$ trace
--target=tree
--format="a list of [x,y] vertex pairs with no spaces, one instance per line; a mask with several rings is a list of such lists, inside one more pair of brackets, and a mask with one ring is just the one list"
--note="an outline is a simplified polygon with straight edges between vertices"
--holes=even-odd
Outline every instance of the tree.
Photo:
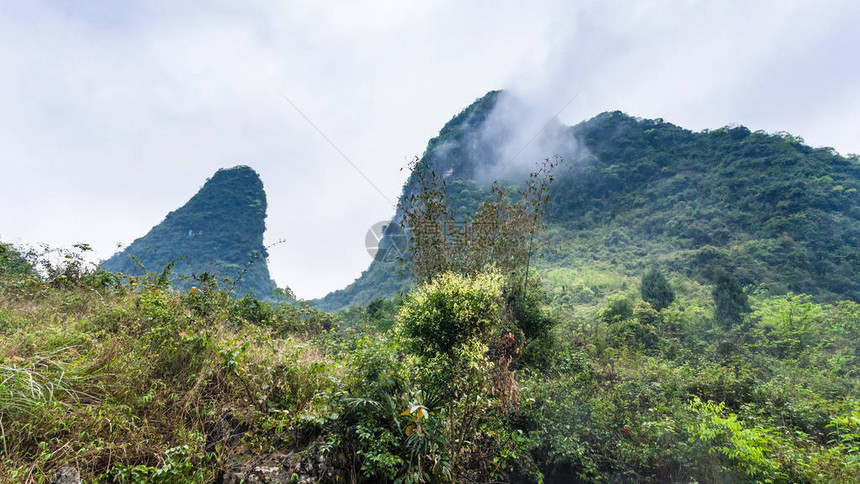
[[659,311],[667,307],[674,301],[675,295],[674,291],[665,277],[659,269],[653,267],[642,277],[641,292],[641,296],[644,301],[649,302],[654,309]]
[[[535,235],[543,229],[550,184],[554,181],[553,171],[560,161],[559,157],[543,160],[518,189],[494,182],[491,187],[480,190],[487,194],[483,198],[469,194],[478,207],[451,208],[464,200],[455,194],[466,188],[455,180],[451,185],[425,162],[414,159],[411,176],[398,209],[402,215],[401,226],[409,235],[408,254],[404,258],[418,284],[431,283],[441,276],[450,280],[451,275],[458,275],[468,279],[490,273],[498,275],[502,279],[503,318],[508,331],[512,331],[513,353],[519,355],[521,346],[537,341],[545,348],[552,348],[551,327],[556,323],[541,309],[542,295],[540,286],[529,274],[531,256],[534,250]],[[435,332],[431,337],[444,343],[450,335]],[[439,341],[427,342],[425,349],[438,347]],[[540,350],[528,350],[529,357],[539,357]]]
[[486,344],[493,329],[497,329],[501,323],[503,306],[502,279],[498,273],[491,272],[473,277],[464,277],[454,273],[447,272],[424,284],[406,298],[399,312],[400,329],[409,347],[413,352],[428,358],[444,355],[457,361],[461,349],[473,342]]
[[11,245],[6,243],[0,243],[0,276],[17,276],[36,275],[32,265],[24,255],[23,255]]
[[728,330],[742,323],[745,314],[751,311],[747,296],[743,291],[738,281],[733,275],[722,268],[718,268],[715,273],[714,285],[712,291],[712,296],[716,306],[715,313],[715,320],[723,327]]
[[759,322],[765,345],[774,349],[778,357],[797,357],[800,353],[813,346],[817,342],[821,342],[821,337],[827,313],[823,307],[812,302],[809,295],[795,295],[790,292],[784,296],[774,297],[765,300],[753,315]]
[[481,201],[476,211],[470,214],[456,214],[463,218],[458,221],[454,210],[449,204],[449,187],[444,178],[425,162],[414,160],[412,164],[412,174],[406,188],[406,193],[398,207],[402,215],[401,226],[409,235],[408,258],[410,269],[417,282],[428,282],[441,273],[453,272],[463,275],[475,275],[493,264],[504,275],[527,275],[535,234],[545,227],[543,221],[549,197],[549,185],[554,180],[552,172],[559,162],[558,158],[544,160],[515,194],[510,188],[495,182],[490,189],[490,196]]

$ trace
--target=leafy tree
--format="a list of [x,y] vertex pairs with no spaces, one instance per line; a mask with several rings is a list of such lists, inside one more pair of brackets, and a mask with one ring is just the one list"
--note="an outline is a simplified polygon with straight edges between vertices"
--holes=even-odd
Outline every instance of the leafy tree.
[[6,243],[0,243],[0,276],[11,276],[34,275],[35,271],[24,255],[23,255],[11,245]]
[[640,301],[633,310],[632,318],[613,321],[613,323],[610,327],[610,332],[614,338],[617,346],[626,346],[639,349],[652,349],[657,347],[659,340],[656,330],[655,324],[659,318],[659,313],[651,307],[650,303],[646,301]]
[[781,357],[796,357],[801,353],[817,343],[821,343],[821,332],[826,313],[823,307],[811,302],[811,297],[807,295],[795,295],[789,292],[786,296],[769,298],[761,303],[761,307],[757,309],[753,316],[760,321],[761,329],[765,347],[774,349],[777,355]]
[[602,321],[609,323],[622,321],[631,318],[633,315],[634,307],[630,299],[622,295],[616,295],[609,298],[607,307],[600,311],[599,316]]
[[730,469],[743,474],[753,482],[785,482],[777,479],[787,477],[779,462],[770,456],[772,448],[778,443],[772,429],[755,426],[750,427],[731,413],[726,415],[724,403],[703,402],[697,396],[687,406],[696,417],[694,425],[690,425],[688,429],[694,437],[693,441],[700,441],[710,446],[710,451],[720,456],[727,463],[731,465]]
[[641,296],[643,300],[649,302],[654,309],[659,311],[667,307],[674,301],[675,295],[674,290],[660,270],[653,266],[642,278],[641,291]]
[[406,298],[399,312],[400,330],[413,352],[431,358],[442,355],[457,359],[459,349],[472,342],[486,343],[492,330],[499,327],[501,322],[503,302],[501,275],[493,272],[470,278],[448,272],[421,286]]
[[715,320],[724,328],[728,330],[742,323],[745,314],[751,311],[747,296],[737,280],[733,275],[724,269],[718,268],[715,273],[714,285],[712,291],[712,296],[716,306],[715,311]]

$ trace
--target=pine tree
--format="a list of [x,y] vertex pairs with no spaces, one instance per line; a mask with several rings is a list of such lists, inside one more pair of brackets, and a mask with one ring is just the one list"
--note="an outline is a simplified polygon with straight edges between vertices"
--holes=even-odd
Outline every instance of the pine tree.
[[715,313],[715,320],[727,330],[738,325],[743,322],[744,315],[751,311],[747,296],[743,291],[738,281],[732,274],[721,268],[718,268],[715,273],[715,279],[712,294],[716,306]]
[[667,307],[674,301],[675,295],[674,291],[665,277],[656,267],[652,267],[642,278],[641,291],[641,296],[643,300],[649,302],[654,309],[659,311]]

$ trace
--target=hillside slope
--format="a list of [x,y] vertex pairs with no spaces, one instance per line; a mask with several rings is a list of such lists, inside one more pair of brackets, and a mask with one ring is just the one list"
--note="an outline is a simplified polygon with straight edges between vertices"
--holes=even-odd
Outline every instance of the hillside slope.
[[599,260],[639,274],[646,265],[657,262],[699,281],[710,281],[715,266],[730,268],[744,284],[762,285],[776,292],[804,292],[829,301],[841,298],[860,299],[860,282],[854,277],[860,265],[860,164],[856,157],[844,158],[828,148],[812,149],[793,135],[753,132],[742,126],[695,133],[659,120],[642,120],[617,112],[600,115],[570,130],[589,149],[590,157],[560,179],[554,190],[550,212],[552,241],[545,254],[548,264],[562,266]]
[[[860,166],[857,156],[843,157],[831,149],[806,147],[801,138],[784,133],[753,132],[742,126],[694,132],[660,120],[639,119],[620,112],[607,112],[569,128],[552,122],[540,146],[548,157],[560,153],[565,159],[552,190],[548,217],[549,225],[539,265],[544,272],[557,268],[593,266],[627,275],[639,275],[648,265],[661,264],[673,272],[708,283],[716,266],[723,266],[734,272],[743,284],[760,285],[776,292],[805,292],[823,300],[860,299],[860,282],[854,277],[860,266]],[[506,100],[504,92],[491,91],[453,118],[429,144],[421,160],[448,177],[452,205],[464,212],[477,195],[488,174],[506,176],[508,172],[486,169],[506,163],[494,145],[516,129],[508,125],[500,131],[499,124],[517,122],[495,114]],[[374,262],[353,284],[316,302],[319,307],[331,310],[387,296],[410,285],[402,267]]]
[[161,272],[169,262],[174,261],[173,273],[178,276],[174,282],[179,288],[200,284],[190,279],[205,273],[221,278],[231,278],[235,283],[234,294],[250,293],[260,298],[269,298],[276,286],[269,273],[266,260],[267,254],[263,241],[267,203],[262,181],[254,170],[245,165],[218,170],[184,206],[168,214],[162,222],[120,252],[103,262],[102,267],[106,270],[134,275],[143,272]]

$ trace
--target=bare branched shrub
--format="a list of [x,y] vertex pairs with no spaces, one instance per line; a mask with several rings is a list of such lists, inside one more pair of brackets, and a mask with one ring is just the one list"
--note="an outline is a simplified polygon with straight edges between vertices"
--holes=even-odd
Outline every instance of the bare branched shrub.
[[415,160],[411,164],[413,174],[399,208],[402,214],[401,227],[410,234],[409,257],[410,268],[417,282],[426,282],[443,272],[454,272],[463,275],[474,275],[492,264],[505,275],[527,273],[535,236],[543,227],[553,170],[561,160],[557,158],[545,159],[517,191],[496,181],[491,187],[490,196],[482,202],[476,211],[457,221],[447,198],[448,185],[445,178],[425,163]]

